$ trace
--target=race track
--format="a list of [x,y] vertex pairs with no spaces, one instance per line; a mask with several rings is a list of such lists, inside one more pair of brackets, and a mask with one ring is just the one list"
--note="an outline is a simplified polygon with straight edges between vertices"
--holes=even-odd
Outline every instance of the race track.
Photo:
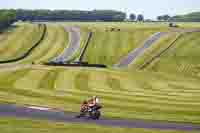
[[71,56],[79,49],[80,45],[80,29],[76,27],[65,27],[65,31],[69,33],[69,44],[61,54],[57,57],[56,57],[49,62],[57,62],[55,63],[65,62],[69,60],[70,60]]
[[144,51],[148,48],[156,41],[161,37],[167,34],[167,32],[158,32],[154,34],[145,41],[142,46],[139,47],[130,52],[128,55],[120,60],[119,63],[115,64],[114,67],[126,67],[132,62],[140,55],[144,53]]
[[76,113],[74,113],[64,112],[59,110],[42,107],[29,106],[23,107],[10,104],[1,104],[0,107],[0,116],[3,117],[11,117],[24,118],[28,118],[40,120],[48,120],[57,122],[61,122],[80,123],[84,123],[101,125],[106,126],[120,127],[133,128],[142,128],[151,129],[168,130],[172,130],[191,131],[200,131],[200,125],[196,125],[187,123],[175,123],[171,122],[155,121],[135,120],[127,120],[113,119],[109,119],[103,118],[99,120],[90,120],[86,118],[79,119],[75,118]]

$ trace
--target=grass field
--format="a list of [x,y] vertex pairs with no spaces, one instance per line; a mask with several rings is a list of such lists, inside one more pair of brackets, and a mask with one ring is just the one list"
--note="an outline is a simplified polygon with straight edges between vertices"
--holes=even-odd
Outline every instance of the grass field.
[[21,61],[19,62],[22,63],[29,63],[34,61],[37,64],[46,62],[52,59],[62,53],[63,50],[67,47],[68,43],[68,34],[64,29],[62,26],[56,25],[47,24],[47,33],[44,39],[41,43],[37,48],[33,50],[32,54],[28,57]]
[[[25,64],[34,62],[36,64],[42,63],[46,62],[60,54],[67,46],[68,44],[68,33],[63,30],[65,29],[61,26],[57,25],[47,24],[47,33],[46,33],[43,41],[33,50],[29,56],[17,62],[11,64]],[[32,45],[31,41],[26,38],[24,38],[27,47],[25,47],[21,48],[18,52],[20,56],[20,51],[22,55],[24,51],[25,53],[29,47],[30,48]],[[16,30],[16,33],[12,33],[17,37],[11,37],[8,39],[12,39],[13,42],[16,42],[17,39],[18,41],[18,38],[21,38],[19,33]],[[18,45],[15,43],[11,46],[7,44],[7,45],[4,46],[10,46],[11,48],[7,50],[8,51],[10,51],[6,53],[12,53],[12,50],[9,50],[12,48],[17,50]],[[35,37],[33,36],[38,36],[40,35],[36,32],[34,32],[34,34],[29,36]],[[28,24],[28,27],[25,28],[30,30],[30,28],[29,27],[34,27],[33,26],[32,24]],[[19,27],[22,29],[24,29],[24,24]],[[16,55],[12,54],[13,56],[12,58],[16,57]],[[2,51],[6,51],[5,49],[2,48]],[[20,30],[19,30],[19,31],[23,32]],[[18,44],[21,45],[23,44]],[[3,57],[2,55],[1,57]]]
[[5,133],[28,133],[26,132],[33,133],[67,133],[81,133],[79,132],[86,133],[90,132],[101,133],[145,133],[196,133],[198,132],[193,132],[175,131],[171,130],[163,131],[152,129],[141,129],[121,128],[115,128],[102,126],[83,124],[77,124],[63,123],[59,122],[55,123],[47,121],[42,121],[25,119],[7,118],[1,118],[0,123],[0,127],[2,132]]
[[[1,86],[0,93],[0,102],[13,102],[19,104],[25,104],[42,105],[60,108],[69,111],[78,112],[80,102],[89,96],[96,95],[100,96],[103,104],[105,108],[103,110],[105,116],[112,118],[121,118],[123,119],[130,118],[175,121],[187,122],[200,123],[199,110],[200,110],[199,101],[200,92],[199,88],[200,84],[198,78],[180,76],[178,75],[157,74],[146,72],[121,72],[105,70],[70,68],[66,69],[62,68],[54,68],[52,67],[48,68],[39,66],[32,68],[27,68],[11,71],[1,70],[0,75],[0,82]],[[10,99],[7,99],[8,95]]]
[[[69,38],[63,27],[67,25],[79,26],[81,30],[81,48],[73,55],[71,60],[75,60],[78,56],[90,30],[93,32],[93,36],[85,55],[84,60],[90,63],[104,64],[111,66],[117,62],[131,51],[139,46],[150,36],[155,32],[164,31],[170,31],[166,23],[154,24],[156,23],[103,23],[99,22],[95,23],[76,23],[59,23],[57,24],[47,23],[47,32],[44,39],[32,52],[30,56],[16,63],[12,63],[15,67],[1,67],[0,72],[0,103],[15,103],[21,105],[29,105],[44,106],[61,109],[66,111],[78,113],[80,104],[84,99],[94,95],[98,95],[104,108],[102,110],[103,116],[115,119],[136,119],[155,120],[193,123],[200,124],[200,82],[199,78],[200,74],[199,48],[200,38],[199,40],[200,33],[189,33],[185,34],[168,50],[144,69],[146,71],[138,71],[139,67],[169,46],[181,33],[171,33],[159,39],[130,65],[128,70],[113,69],[109,67],[108,69],[89,68],[51,67],[37,65],[50,60],[58,55],[67,47]],[[126,132],[149,133],[153,132],[160,133],[180,133],[177,131],[162,131],[155,130],[133,129],[103,127],[94,125],[54,123],[46,121],[40,121],[10,118],[0,119],[0,127],[5,133],[12,132],[50,132],[74,132],[88,132],[88,130],[95,130],[95,132],[117,132],[122,133]],[[19,56],[29,48],[39,37],[41,33],[37,25],[27,24],[20,24],[15,28],[11,29],[10,33],[0,34],[0,60],[4,60]],[[182,28],[189,28],[200,27],[199,23],[179,23]],[[110,31],[111,28],[120,29],[120,31]],[[27,32],[23,35],[26,39],[22,38],[21,34]],[[30,65],[33,61],[36,65]]]
[[43,32],[43,27],[39,27],[38,25],[26,24],[22,25],[19,25],[17,29],[12,31],[14,32],[12,33],[10,33],[9,37],[0,42],[0,60],[8,60],[19,57],[21,56],[33,46],[34,46],[36,42],[40,39]]

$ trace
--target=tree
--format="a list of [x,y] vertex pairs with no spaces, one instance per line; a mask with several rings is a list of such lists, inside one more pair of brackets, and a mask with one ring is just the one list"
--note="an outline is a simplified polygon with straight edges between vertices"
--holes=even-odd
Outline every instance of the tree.
[[0,30],[1,30],[8,27],[9,26],[14,22],[16,18],[16,14],[14,10],[0,10]]
[[163,17],[162,16],[158,16],[157,19],[158,21],[162,21],[163,19]]
[[129,18],[131,21],[135,21],[136,17],[136,15],[132,13],[133,14],[130,14]]
[[137,21],[142,22],[140,21],[144,21],[144,16],[141,14],[140,13],[137,17]]
[[162,15],[157,17],[157,20],[162,21],[168,21],[172,18],[170,16],[166,14],[167,15]]
[[163,19],[164,21],[168,21],[171,17],[168,15],[163,15]]

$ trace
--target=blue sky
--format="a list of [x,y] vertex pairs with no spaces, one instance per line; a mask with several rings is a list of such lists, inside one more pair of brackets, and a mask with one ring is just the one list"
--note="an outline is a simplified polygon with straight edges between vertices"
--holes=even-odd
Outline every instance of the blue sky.
[[164,14],[168,14],[172,15],[177,14],[184,14],[190,12],[196,11],[200,11],[200,0],[1,0],[0,4],[0,8],[12,8],[39,9],[76,9],[83,10],[104,9],[111,9],[123,11],[129,13],[133,12],[134,13],[138,14],[140,13],[144,14],[146,18],[154,18],[159,15]]

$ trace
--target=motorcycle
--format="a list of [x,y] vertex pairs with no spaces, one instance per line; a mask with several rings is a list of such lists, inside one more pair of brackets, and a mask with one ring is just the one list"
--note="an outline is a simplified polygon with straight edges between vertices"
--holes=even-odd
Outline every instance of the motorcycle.
[[100,109],[103,108],[99,105],[97,105],[93,107],[87,107],[89,106],[83,107],[81,107],[80,113],[77,117],[76,115],[76,118],[87,117],[87,115],[89,119],[98,120],[100,118],[101,114]]

